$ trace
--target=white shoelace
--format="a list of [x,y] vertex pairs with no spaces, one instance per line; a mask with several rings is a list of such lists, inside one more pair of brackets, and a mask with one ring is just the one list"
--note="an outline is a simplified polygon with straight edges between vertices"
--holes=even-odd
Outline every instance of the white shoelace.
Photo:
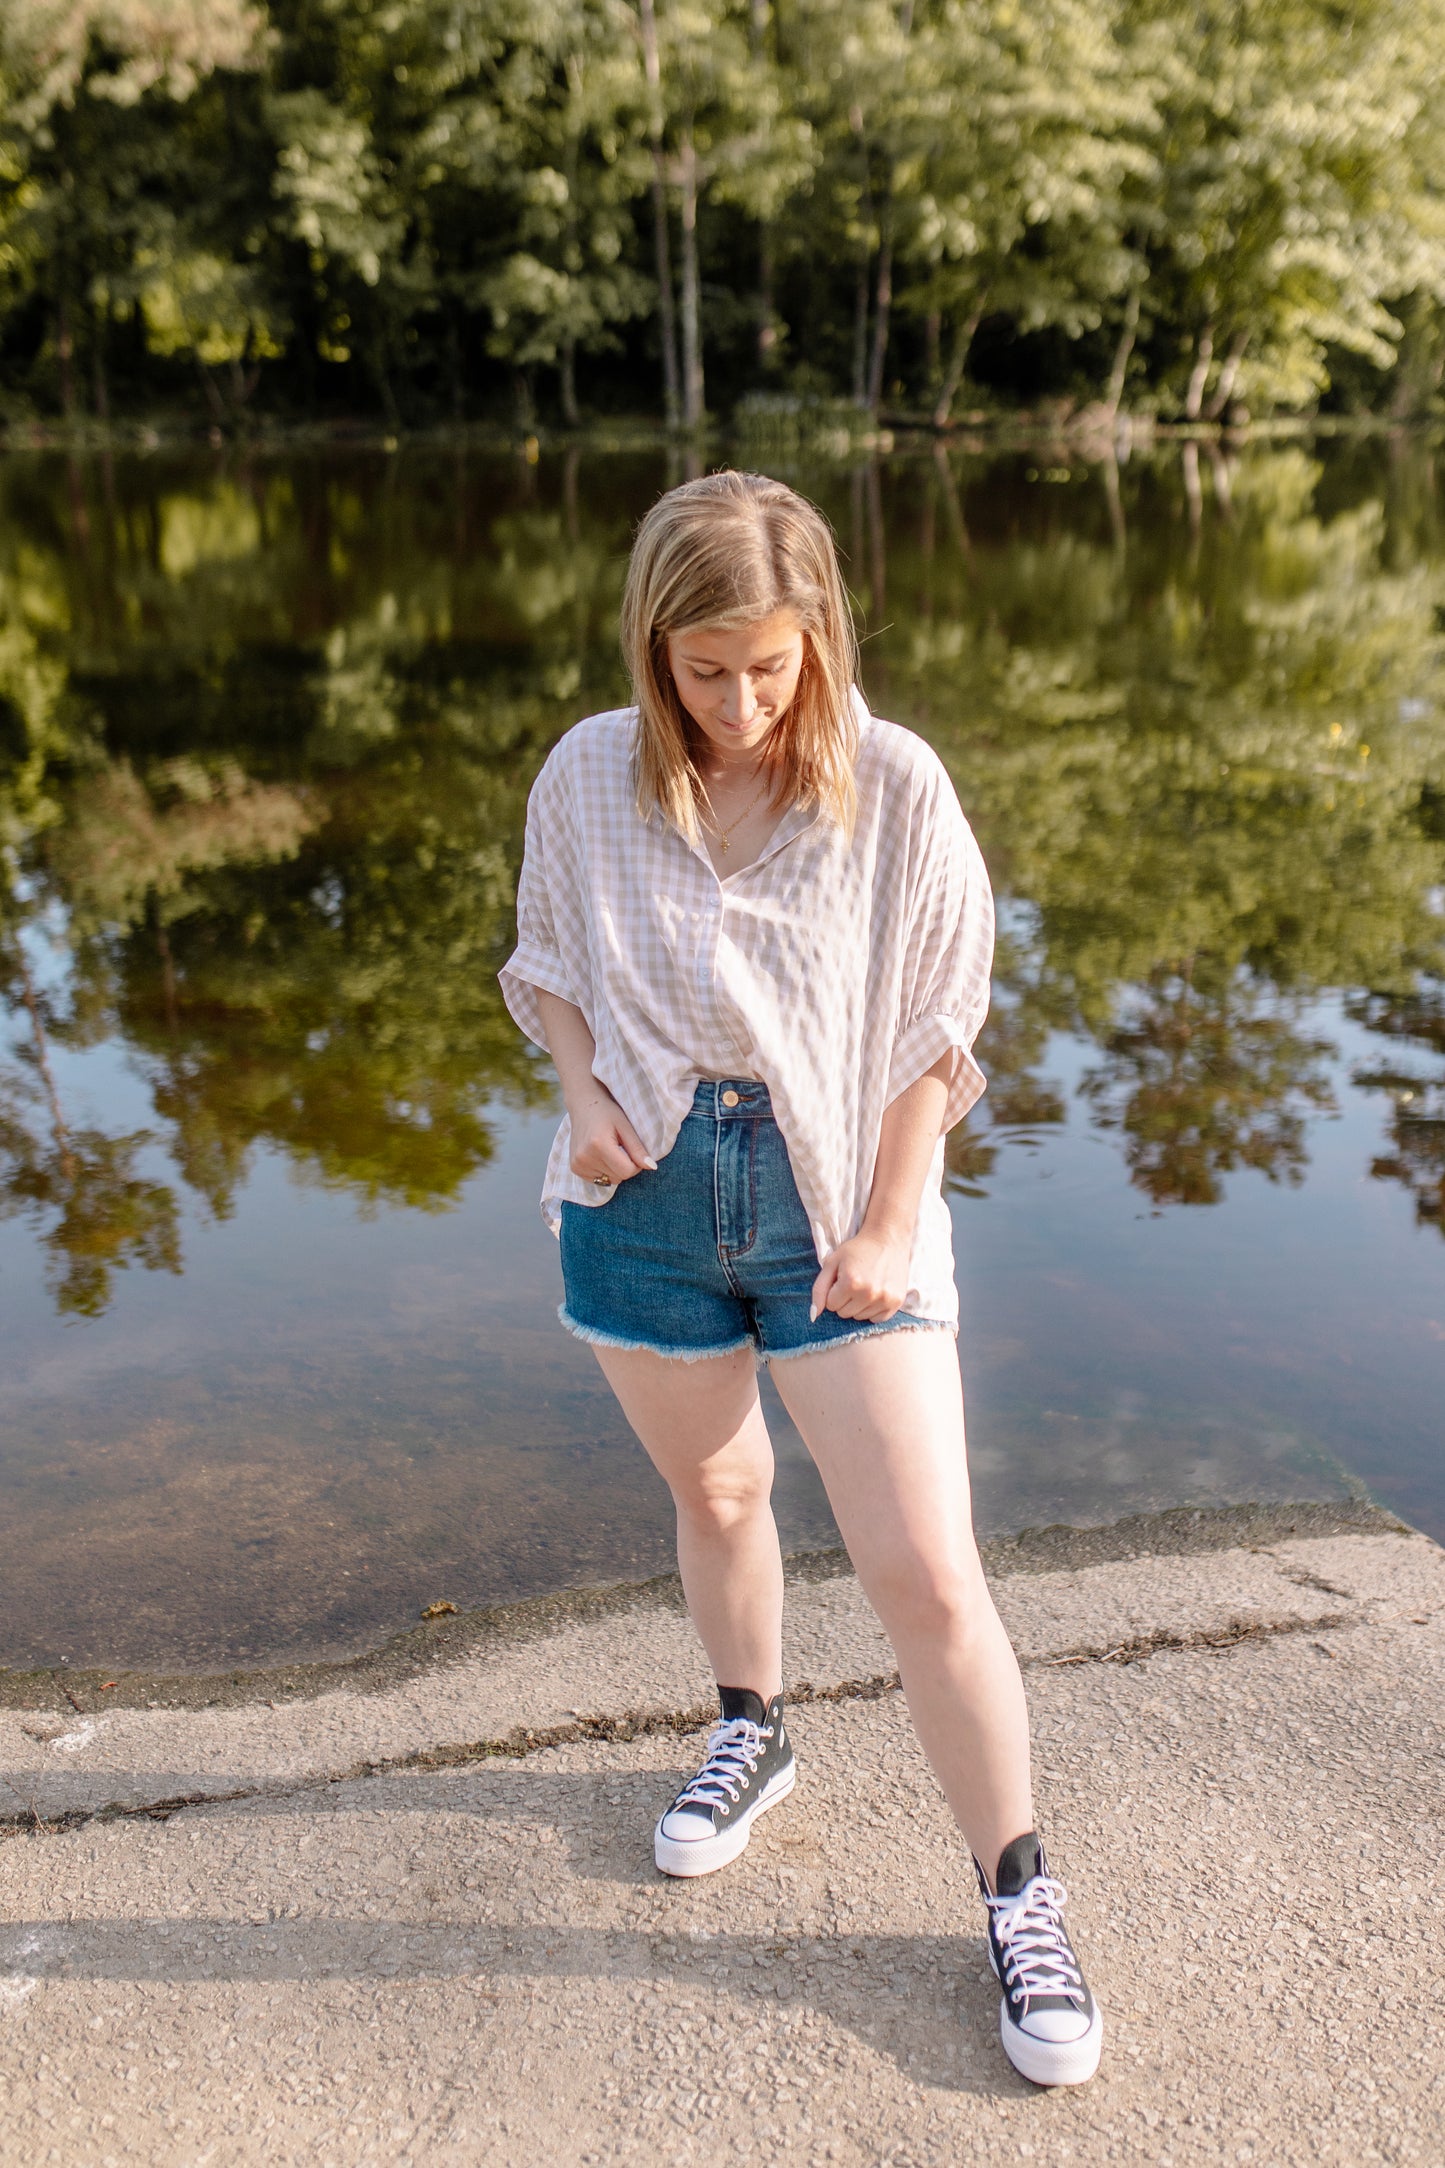
[[671,1812],[694,1803],[710,1808],[723,1802],[736,1803],[743,1778],[755,1772],[765,1741],[773,1737],[772,1727],[761,1727],[745,1717],[717,1722],[710,1731],[707,1756],[701,1769],[675,1799]]
[[1060,1914],[1067,1892],[1053,1877],[1037,1876],[1016,1896],[987,1895],[986,1902],[996,1926],[1006,1989],[1021,1988],[1026,1998],[1060,1996],[1083,2002],[1083,1976],[1069,1952]]

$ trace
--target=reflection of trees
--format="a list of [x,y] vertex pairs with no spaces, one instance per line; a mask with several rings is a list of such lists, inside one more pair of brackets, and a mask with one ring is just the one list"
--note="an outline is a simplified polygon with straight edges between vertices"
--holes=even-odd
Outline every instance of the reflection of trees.
[[[614,614],[631,521],[664,477],[650,462],[532,468],[421,453],[405,465],[342,455],[229,468],[11,460],[0,476],[0,926],[43,912],[71,938],[70,988],[47,1027],[69,1049],[118,1035],[140,1061],[177,1175],[219,1215],[230,1210],[257,1147],[369,1204],[444,1205],[492,1151],[491,1101],[533,1102],[548,1084],[502,1008],[494,973],[506,950],[526,788],[547,745],[572,718],[621,696]],[[1040,1139],[1066,1112],[1044,1069],[1050,1033],[1086,1034],[1102,1050],[1084,1096],[1095,1119],[1118,1130],[1135,1179],[1157,1200],[1206,1200],[1232,1165],[1298,1170],[1310,1113],[1326,1104],[1319,1047],[1292,1020],[1313,989],[1356,983],[1399,1002],[1442,955],[1428,894],[1445,872],[1436,608],[1445,598],[1432,499],[1383,490],[1362,457],[1264,449],[1201,469],[1197,533],[1172,459],[1047,491],[1013,487],[1010,464],[893,463],[866,490],[871,576],[887,594],[891,629],[866,649],[874,705],[923,727],[951,765],[1006,903],[994,1008],[981,1049],[991,1091],[949,1150],[950,1181],[977,1190],[1004,1146]],[[58,1149],[37,1070],[20,1062],[6,1100],[5,1148],[37,1215],[39,1155]],[[91,1177],[128,1257],[151,1246],[123,1138]],[[88,1243],[78,1205],[68,1220],[55,1175],[44,1212]],[[848,477],[805,476],[832,510],[846,510]],[[1395,1157],[1416,1167],[1428,1141],[1412,1115]]]
[[[1445,589],[1428,505],[1411,533],[1397,502],[1388,529],[1375,471],[1344,461],[1334,473],[1295,449],[1258,452],[1236,463],[1194,550],[1168,465],[1141,476],[1121,537],[1104,488],[1076,477],[1069,498],[999,490],[1000,461],[962,498],[960,523],[894,505],[888,593],[895,626],[869,671],[892,682],[875,704],[923,720],[954,773],[1002,896],[1031,906],[1022,965],[1005,963],[1000,982],[1046,1027],[1095,1037],[1108,1051],[1096,1104],[1117,1120],[1129,1104],[1139,1172],[1178,1198],[1215,1195],[1210,1123],[1223,1122],[1219,1150],[1262,1153],[1278,1171],[1302,1150],[1309,1098],[1284,1040],[1271,1052],[1263,1018],[1241,1039],[1227,1015],[1208,1061],[1194,1038],[1171,1049],[1170,1032],[1208,1028],[1159,1008],[1159,989],[1187,957],[1196,989],[1247,980],[1294,996],[1353,983],[1407,989],[1442,957],[1442,925],[1429,903],[1445,863],[1435,812],[1445,774],[1439,611]],[[940,485],[933,466],[896,475],[895,496],[931,496]],[[1130,988],[1144,988],[1158,1044],[1139,1044]],[[1233,1079],[1206,1124],[1200,1098],[1212,1077]],[[1278,1125],[1260,1103],[1239,1129],[1245,1104],[1275,1089],[1282,1094]],[[969,553],[942,542],[962,524]],[[1181,1149],[1172,1154],[1165,1131],[1177,1119]]]
[[49,842],[48,866],[81,925],[124,925],[143,915],[149,904],[163,908],[179,897],[184,911],[186,886],[197,875],[225,865],[259,865],[291,856],[314,819],[302,796],[285,786],[257,784],[245,775],[234,757],[205,759],[187,756],[153,763],[143,781],[126,759],[110,760],[83,771],[70,794],[65,827]]
[[1435,1224],[1445,1236],[1445,982],[1436,977],[1409,995],[1367,994],[1350,1003],[1350,1013],[1368,1028],[1397,1043],[1402,1051],[1419,1049],[1438,1058],[1435,1066],[1397,1061],[1354,1070],[1353,1081],[1361,1089],[1386,1095],[1390,1103],[1389,1150],[1371,1161],[1371,1176],[1400,1183],[1413,1195],[1418,1221]]
[[15,1046],[16,1066],[0,1066],[0,1216],[23,1215],[39,1224],[49,1283],[62,1314],[97,1315],[109,1305],[113,1272],[136,1262],[150,1269],[181,1270],[176,1201],[169,1186],[136,1175],[135,1158],[153,1139],[147,1130],[116,1137],[92,1128],[74,1129],[66,1119],[49,1055],[44,1005],[18,939],[0,943],[0,991],[30,1027]]
[[966,1122],[950,1133],[946,1147],[947,1186],[967,1195],[983,1195],[985,1179],[995,1171],[1000,1143],[1033,1146],[1040,1130],[1062,1125],[1066,1118],[1065,1101],[1057,1087],[1037,1075],[1048,1034],[1047,1018],[1028,997],[1027,956],[1016,939],[1004,932],[999,939],[996,960],[994,1001],[975,1050],[989,1080],[987,1093]]
[[[597,682],[598,706],[615,688],[616,515],[582,524],[574,494],[549,508],[528,476],[514,504],[497,506],[491,478],[452,468],[436,484],[391,493],[384,470],[333,463],[137,492],[124,468],[100,492],[77,470],[58,493],[34,464],[0,478],[24,546],[0,567],[13,635],[0,654],[0,846],[7,842],[10,909],[60,911],[71,938],[71,985],[53,1035],[76,1048],[118,1032],[139,1058],[178,1174],[220,1216],[230,1211],[256,1145],[277,1148],[301,1175],[375,1203],[442,1207],[495,1148],[488,1101],[534,1102],[548,1093],[546,1070],[516,1035],[495,980],[510,941],[513,880],[526,788],[543,750]],[[107,1208],[118,1242],[137,1244],[140,1195],[112,1181]],[[33,1151],[16,1179],[38,1195]],[[28,705],[6,697],[6,658]]]
[[1321,1065],[1334,1051],[1329,1042],[1304,1036],[1256,985],[1236,981],[1209,995],[1180,978],[1168,977],[1139,990],[1128,1002],[1128,1019],[1103,1036],[1103,1062],[1085,1075],[1081,1088],[1101,1127],[1122,1131],[1130,1177],[1155,1203],[1208,1204],[1221,1199],[1221,1177],[1239,1167],[1253,1168],[1272,1180],[1300,1181],[1305,1163],[1305,1117],[1311,1111],[1333,1111],[1333,1094]]
[[497,1096],[532,1102],[546,1093],[544,1077],[507,1018],[494,977],[510,931],[511,878],[500,836],[513,833],[520,819],[519,791],[445,743],[446,733],[413,726],[349,774],[315,776],[310,790],[325,816],[286,865],[197,885],[185,916],[170,923],[168,961],[141,928],[105,948],[119,1024],[144,1056],[158,1112],[173,1125],[177,1162],[218,1212],[227,1210],[253,1143],[277,1145],[308,1176],[375,1202],[443,1205],[494,1149],[484,1106]]

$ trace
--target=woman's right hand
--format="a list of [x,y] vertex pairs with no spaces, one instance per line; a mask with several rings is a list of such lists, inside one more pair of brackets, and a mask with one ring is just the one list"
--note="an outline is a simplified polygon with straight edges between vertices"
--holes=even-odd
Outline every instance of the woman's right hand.
[[[657,1163],[648,1154],[629,1121],[609,1092],[599,1084],[569,1110],[571,1121],[571,1148],[570,1165],[573,1173],[601,1188],[628,1180],[641,1171],[656,1171]],[[606,1185],[598,1180],[605,1175]]]

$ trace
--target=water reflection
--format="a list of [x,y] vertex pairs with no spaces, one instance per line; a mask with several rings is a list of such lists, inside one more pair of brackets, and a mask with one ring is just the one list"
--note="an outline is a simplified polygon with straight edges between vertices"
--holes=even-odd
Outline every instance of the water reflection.
[[[1386,1094],[1390,1103],[1389,1150],[1372,1160],[1370,1171],[1374,1178],[1402,1183],[1414,1198],[1417,1219],[1445,1233],[1445,983],[1428,979],[1417,994],[1400,996],[1368,994],[1351,1002],[1351,1013],[1368,1028],[1398,1042],[1400,1057],[1385,1064],[1356,1066],[1353,1083],[1364,1092]],[[1434,1066],[1419,1061],[1419,1051],[1430,1050],[1438,1059]]]
[[11,1044],[15,1063],[0,1067],[0,1216],[26,1216],[39,1224],[46,1279],[61,1315],[96,1316],[109,1305],[113,1272],[132,1262],[177,1273],[181,1270],[175,1194],[168,1185],[136,1175],[135,1160],[141,1148],[152,1141],[147,1130],[121,1136],[73,1126],[66,1117],[50,1057],[43,1002],[21,944],[11,940],[0,953],[0,986],[23,1010],[29,1029]]
[[[0,472],[0,1213],[25,1222],[57,1311],[95,1321],[140,1274],[179,1274],[194,1231],[233,1217],[263,1161],[381,1218],[456,1207],[498,1156],[501,1119],[549,1104],[550,1072],[512,1027],[498,997],[527,786],[550,742],[575,716],[623,697],[614,620],[631,523],[667,476],[659,460],[576,455],[549,466],[431,453],[244,461],[8,459]],[[1118,1156],[1145,1211],[1219,1205],[1241,1173],[1297,1186],[1310,1164],[1319,1124],[1355,1092],[1381,1119],[1359,1171],[1410,1191],[1419,1221],[1445,1230],[1445,715],[1440,704],[1445,547],[1428,451],[1379,442],[1151,457],[1094,469],[1048,456],[919,455],[855,468],[789,471],[834,517],[868,628],[865,675],[874,706],[922,729],[951,765],[1004,904],[996,1005],[982,1050],[992,1089],[948,1153],[959,1198],[998,1197],[1008,1164],[1084,1127]],[[67,1104],[67,1072],[100,1049],[122,1061],[143,1102]],[[1336,989],[1379,1059],[1345,1056],[1318,1002]],[[1063,1044],[1091,1049],[1069,1080],[1057,1073]]]
[[1101,1037],[1102,1060],[1084,1076],[1080,1090],[1101,1129],[1120,1131],[1131,1180],[1156,1204],[1212,1205],[1222,1201],[1225,1175],[1243,1167],[1298,1185],[1307,1163],[1306,1132],[1310,1112],[1334,1112],[1335,1097],[1325,1063],[1337,1051],[1329,1042],[1299,1029],[1290,1004],[1246,979],[1235,980],[1212,995],[1170,974],[1134,991],[1119,1022]]

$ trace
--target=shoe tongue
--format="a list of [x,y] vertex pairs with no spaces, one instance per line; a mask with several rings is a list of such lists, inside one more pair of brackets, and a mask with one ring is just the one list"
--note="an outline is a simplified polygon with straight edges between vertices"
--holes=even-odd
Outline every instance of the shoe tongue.
[[722,1719],[729,1722],[743,1717],[761,1727],[766,1715],[766,1707],[761,1697],[751,1690],[720,1685],[719,1691]]
[[1000,1856],[995,1882],[995,1893],[1001,1896],[1012,1896],[1021,1893],[1029,1881],[1042,1872],[1042,1850],[1037,1835],[1032,1831],[1013,1839],[1004,1849]]

